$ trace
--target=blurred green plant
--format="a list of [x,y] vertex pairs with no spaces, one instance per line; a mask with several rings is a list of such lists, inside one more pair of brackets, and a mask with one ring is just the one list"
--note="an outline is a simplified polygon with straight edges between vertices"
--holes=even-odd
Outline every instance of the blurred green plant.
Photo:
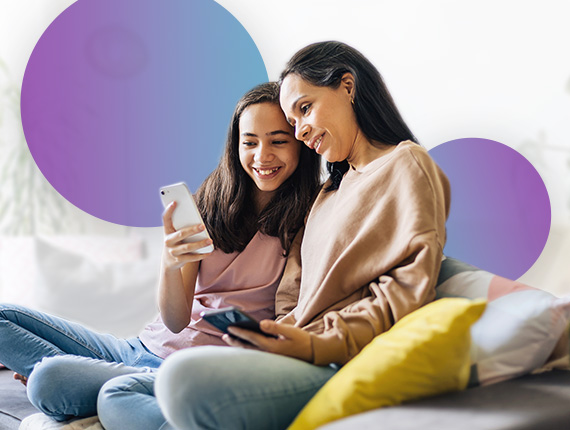
[[45,178],[37,166],[29,150],[23,132],[20,113],[20,97],[21,89],[14,81],[5,62],[0,59],[0,235],[35,235],[39,234],[80,233],[84,228],[77,214],[77,209],[60,195]]

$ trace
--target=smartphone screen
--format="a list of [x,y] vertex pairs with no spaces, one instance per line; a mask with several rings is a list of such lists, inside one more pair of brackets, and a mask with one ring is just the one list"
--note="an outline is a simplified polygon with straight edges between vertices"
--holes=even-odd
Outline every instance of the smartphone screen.
[[224,333],[229,333],[227,329],[230,326],[234,326],[239,327],[253,331],[268,337],[276,337],[266,333],[260,329],[259,322],[254,319],[236,307],[223,308],[225,309],[207,311],[203,311],[200,316],[206,321]]

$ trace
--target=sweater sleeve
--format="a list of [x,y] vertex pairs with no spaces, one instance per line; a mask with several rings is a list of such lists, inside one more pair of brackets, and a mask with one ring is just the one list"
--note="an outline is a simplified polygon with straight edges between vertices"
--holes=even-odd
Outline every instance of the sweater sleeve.
[[311,333],[314,362],[317,366],[331,363],[344,364],[357,354],[376,336],[384,332],[404,316],[433,300],[445,242],[445,222],[449,212],[450,192],[448,180],[427,154],[417,151],[404,154],[388,173],[382,171],[370,185],[370,190],[374,190],[383,185],[387,185],[376,198],[372,198],[370,192],[362,198],[378,202],[362,210],[357,221],[360,230],[330,271],[329,279],[335,274],[336,285],[316,293],[317,298],[322,301],[339,289],[344,292],[344,296],[338,296],[336,302],[322,313],[322,319]]
[[332,363],[343,365],[351,359],[375,337],[389,329],[393,324],[404,316],[434,299],[436,282],[442,257],[442,251],[435,230],[418,235],[412,239],[404,257],[393,269],[382,275],[362,290],[369,295],[348,305],[339,311],[330,311],[323,316],[324,329],[321,334],[311,333],[314,364],[321,365]]
[[[276,292],[275,301],[275,308],[276,320],[292,324],[294,324],[294,321],[283,321],[286,316],[294,309],[297,304],[299,296],[299,292],[301,281],[301,255],[300,251],[304,228],[301,228],[294,238],[291,246],[282,278]],[[291,316],[287,318],[293,318]]]

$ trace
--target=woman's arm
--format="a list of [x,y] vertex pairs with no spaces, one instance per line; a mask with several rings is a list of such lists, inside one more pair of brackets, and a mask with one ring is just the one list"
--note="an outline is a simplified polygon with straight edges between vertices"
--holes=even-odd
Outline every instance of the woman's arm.
[[229,329],[230,333],[249,342],[249,346],[234,337],[224,335],[223,340],[230,345],[258,349],[299,359],[319,365],[334,363],[342,365],[349,361],[376,336],[386,331],[399,319],[432,300],[435,295],[435,286],[441,261],[442,251],[434,231],[419,235],[410,242],[409,251],[401,263],[367,287],[370,293],[367,297],[355,300],[340,310],[326,313],[318,325],[324,325],[322,333],[311,333],[311,325],[303,329],[284,323],[278,323],[268,320],[262,321],[260,325],[264,332],[278,336],[276,340],[249,331],[233,327]]
[[172,203],[165,211],[163,217],[165,236],[159,284],[158,302],[163,322],[173,333],[180,333],[190,322],[195,287],[200,261],[211,254],[198,254],[194,252],[212,243],[210,239],[192,243],[184,243],[183,240],[204,230],[202,225],[193,226],[176,231],[172,224],[172,215],[177,203]]
[[275,301],[275,310],[276,320],[279,321],[283,319],[288,320],[287,316],[295,307],[298,301],[302,270],[300,250],[304,231],[304,226],[297,233],[292,243],[287,260],[283,275],[276,292]]
[[435,230],[418,235],[411,239],[407,251],[401,260],[395,264],[393,268],[361,290],[366,293],[365,297],[356,300],[337,311],[326,312],[321,321],[321,331],[311,333],[313,364],[322,365],[333,363],[343,365],[357,354],[378,335],[388,330],[401,318],[433,300],[435,296],[435,287],[441,263],[442,249]]
[[[351,214],[351,219],[345,219],[344,228],[351,229],[350,235],[343,234],[343,229],[333,230],[328,213],[313,213],[313,238],[318,227],[322,225],[321,234],[337,234],[342,241],[329,241],[339,250],[318,287],[301,294],[302,308],[297,307],[293,321],[282,320],[283,323],[296,324],[310,334],[309,348],[301,335],[291,330],[281,333],[278,340],[242,337],[265,350],[304,359],[319,365],[334,363],[343,364],[353,357],[376,336],[387,330],[400,318],[432,300],[435,296],[435,288],[445,241],[445,222],[449,209],[449,183],[427,154],[411,154],[401,153],[397,163],[378,171],[377,177],[368,175],[369,186],[356,195],[363,201],[357,206],[363,209]],[[308,255],[312,252],[312,261],[318,265],[322,258],[332,258],[323,246],[306,249]],[[282,348],[276,344],[288,336],[297,338],[305,345],[301,353],[282,341]],[[305,271],[309,269],[303,260]],[[309,237],[306,230],[304,240]],[[304,243],[305,248],[311,243]]]

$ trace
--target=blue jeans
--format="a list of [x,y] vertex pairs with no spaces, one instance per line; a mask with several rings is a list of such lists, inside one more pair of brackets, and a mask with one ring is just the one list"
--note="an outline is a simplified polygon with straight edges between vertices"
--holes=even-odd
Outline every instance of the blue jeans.
[[59,421],[78,416],[90,416],[96,414],[97,397],[100,389],[107,381],[117,376],[135,373],[150,372],[161,364],[163,360],[146,349],[138,338],[127,339],[119,339],[109,334],[99,334],[75,323],[21,306],[9,305],[0,305],[0,363],[20,374],[29,377],[27,390],[30,401],[41,411]]
[[285,429],[316,392],[339,370],[333,366],[323,367],[279,355],[245,349],[216,347],[199,347],[178,351],[167,358],[157,373],[156,386],[156,397],[164,415],[173,427],[180,430],[192,429]]
[[165,430],[173,428],[165,419],[159,407],[155,394],[154,385],[156,373],[141,373],[116,377],[108,382],[100,389],[98,400],[98,411],[99,419],[106,430]]

